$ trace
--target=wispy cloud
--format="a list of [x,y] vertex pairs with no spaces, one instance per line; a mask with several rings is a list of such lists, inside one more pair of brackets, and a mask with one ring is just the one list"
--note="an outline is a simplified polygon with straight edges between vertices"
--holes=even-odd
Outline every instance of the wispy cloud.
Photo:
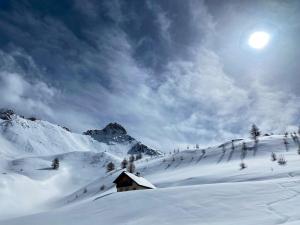
[[[256,123],[265,131],[279,132],[299,122],[299,98],[296,93],[278,89],[278,81],[272,87],[266,80],[267,74],[274,71],[269,67],[259,70],[245,62],[245,58],[249,59],[254,56],[250,54],[241,59],[240,45],[223,47],[220,43],[228,31],[224,30],[220,34],[219,21],[212,12],[210,7],[202,1],[172,1],[173,5],[158,1],[148,1],[144,4],[136,0],[124,5],[121,1],[107,1],[102,4],[97,1],[89,1],[83,6],[80,1],[75,1],[69,12],[74,21],[81,21],[78,27],[74,27],[67,17],[56,12],[41,19],[27,8],[26,16],[30,30],[25,32],[7,22],[10,28],[10,35],[19,34],[24,39],[15,39],[13,45],[5,45],[3,52],[0,80],[1,106],[11,106],[27,113],[34,112],[52,121],[66,125],[79,132],[89,128],[100,128],[110,121],[117,121],[123,124],[134,136],[152,146],[166,149],[198,143],[204,145],[247,134],[251,123]],[[242,65],[247,73],[236,75]],[[264,79],[250,75],[254,73],[264,75]],[[18,58],[13,52],[21,48]]]

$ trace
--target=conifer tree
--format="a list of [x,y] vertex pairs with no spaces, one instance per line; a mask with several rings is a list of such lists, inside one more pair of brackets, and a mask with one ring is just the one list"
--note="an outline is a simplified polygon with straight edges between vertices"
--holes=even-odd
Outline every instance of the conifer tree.
[[52,164],[52,169],[56,170],[60,168],[59,167],[60,163],[58,158],[54,158],[56,159],[53,159]]
[[109,162],[106,167],[107,172],[113,171],[115,168],[115,166],[113,162]]
[[250,131],[251,136],[253,140],[257,143],[258,139],[259,135],[260,137],[261,132],[260,132],[258,127],[254,124],[253,124]]

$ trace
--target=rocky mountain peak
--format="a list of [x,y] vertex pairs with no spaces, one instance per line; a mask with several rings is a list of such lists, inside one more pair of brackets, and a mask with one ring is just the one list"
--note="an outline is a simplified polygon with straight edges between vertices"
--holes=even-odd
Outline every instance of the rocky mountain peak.
[[84,135],[88,135],[92,137],[94,139],[100,142],[105,143],[109,145],[120,144],[127,144],[131,145],[130,150],[129,148],[128,154],[134,154],[143,153],[149,155],[158,155],[162,154],[158,151],[154,150],[139,142],[129,135],[127,133],[126,129],[121,125],[117,123],[109,123],[109,124],[105,126],[102,130],[89,130],[83,133]]
[[124,127],[117,123],[110,123],[101,131],[107,135],[113,135],[111,136],[120,135],[126,135],[127,133],[126,129]]
[[5,120],[10,120],[15,113],[13,110],[9,109],[0,109],[0,119]]

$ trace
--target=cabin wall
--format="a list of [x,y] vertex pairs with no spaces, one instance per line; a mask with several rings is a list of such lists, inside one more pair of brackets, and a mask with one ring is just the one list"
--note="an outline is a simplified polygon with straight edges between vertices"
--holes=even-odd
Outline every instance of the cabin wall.
[[117,191],[119,192],[128,191],[136,190],[140,190],[149,189],[138,185],[134,182],[133,183],[131,186],[119,187],[117,187]]

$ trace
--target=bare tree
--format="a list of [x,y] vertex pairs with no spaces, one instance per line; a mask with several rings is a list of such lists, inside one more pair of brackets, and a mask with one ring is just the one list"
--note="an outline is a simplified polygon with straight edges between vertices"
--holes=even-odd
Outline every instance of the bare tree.
[[288,144],[289,144],[286,137],[285,139],[284,137],[283,142],[285,146],[286,151],[288,151]]
[[235,149],[234,140],[232,140],[231,143],[231,149],[234,150]]
[[127,171],[131,173],[134,173],[135,171],[135,166],[133,162],[130,162],[127,168]]
[[244,159],[246,157],[247,153],[247,146],[245,142],[243,142],[242,145],[241,158],[242,159]]
[[128,161],[125,157],[121,163],[121,168],[124,169],[126,168],[128,164]]

